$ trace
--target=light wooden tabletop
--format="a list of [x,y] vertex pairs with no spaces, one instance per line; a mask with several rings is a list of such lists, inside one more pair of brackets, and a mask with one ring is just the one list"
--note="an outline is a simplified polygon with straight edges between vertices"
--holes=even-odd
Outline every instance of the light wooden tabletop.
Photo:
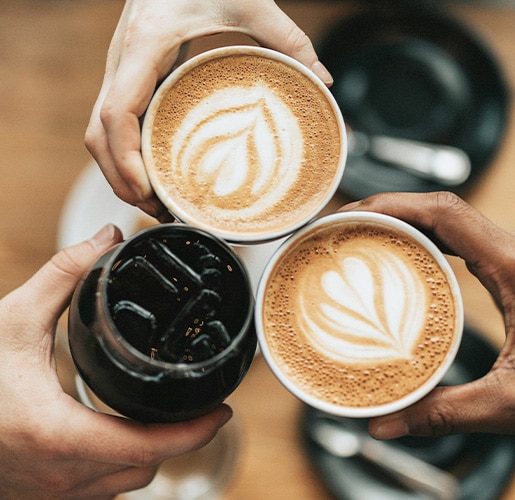
[[[61,211],[69,190],[90,158],[83,144],[83,136],[102,78],[107,47],[123,4],[122,0],[38,0],[2,0],[0,24],[0,173],[2,180],[0,220],[0,297],[28,278],[54,253]],[[241,428],[241,451],[235,477],[223,496],[225,500],[294,498],[300,500],[315,500],[327,498],[327,493],[306,459],[299,442],[297,425],[300,406],[276,381],[262,359],[258,356],[245,380],[230,400]],[[504,228],[515,231],[515,113],[512,111],[504,141],[490,168],[481,180],[467,195],[467,201]],[[515,9],[481,2],[447,2],[448,9],[480,34],[499,60],[511,91],[515,89]],[[488,294],[457,259],[452,259],[463,291],[467,320],[499,347],[504,337],[502,320]],[[278,2],[314,40],[332,23],[349,9],[348,2],[290,1]],[[239,39],[218,36],[193,43],[192,52]],[[502,499],[515,498],[514,480]],[[66,366],[63,370],[63,383],[72,390]]]

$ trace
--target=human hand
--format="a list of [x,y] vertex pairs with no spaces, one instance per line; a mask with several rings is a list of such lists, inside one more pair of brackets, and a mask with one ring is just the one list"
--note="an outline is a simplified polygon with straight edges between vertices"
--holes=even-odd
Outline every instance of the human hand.
[[144,114],[158,82],[167,75],[180,56],[180,50],[184,43],[201,36],[224,32],[240,32],[248,35],[264,46],[286,53],[307,66],[329,86],[332,82],[332,78],[324,66],[320,63],[309,39],[283,11],[271,0],[155,0],[151,2],[138,0],[127,0],[108,52],[104,81],[90,120],[85,139],[86,145],[96,160],[117,196],[128,203],[135,205],[151,215],[165,221],[172,218],[153,192],[145,171],[140,151],[140,117]]
[[483,432],[511,434],[515,433],[515,235],[499,228],[458,197],[449,192],[423,194],[401,193],[381,194],[344,206],[341,211],[362,210],[380,212],[402,219],[426,233],[445,249],[464,259],[468,268],[480,281],[490,293],[504,316],[506,333],[506,341],[491,371],[479,380],[455,387],[438,387],[421,401],[402,411],[369,420],[369,430],[372,436],[378,439],[394,439],[405,435],[422,436],[438,436],[459,433]]
[[113,226],[107,226],[92,239],[58,253],[22,286],[0,300],[0,322],[3,334],[0,338],[0,498],[15,500],[110,498],[121,492],[141,488],[150,482],[161,462],[172,456],[179,455],[207,444],[231,415],[231,409],[223,405],[205,417],[177,424],[142,424],[126,419],[94,412],[81,404],[63,391],[58,379],[53,349],[55,330],[58,318],[67,306],[78,281],[90,265],[108,248],[121,241],[121,233]]

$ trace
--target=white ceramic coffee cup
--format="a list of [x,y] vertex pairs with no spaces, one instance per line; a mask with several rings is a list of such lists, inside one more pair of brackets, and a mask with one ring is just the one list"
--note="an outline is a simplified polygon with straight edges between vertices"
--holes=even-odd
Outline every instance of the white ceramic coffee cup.
[[[204,52],[188,60],[169,75],[156,92],[147,110],[142,128],[142,154],[149,178],[156,194],[174,217],[181,221],[203,229],[232,243],[239,244],[261,243],[278,239],[292,233],[314,218],[330,200],[339,186],[344,169],[347,152],[346,132],[342,116],[338,105],[330,92],[320,79],[306,67],[294,59],[281,53],[261,47],[247,46],[228,46]],[[235,93],[225,96],[219,89],[213,98],[202,98],[193,111],[180,111],[181,116],[188,116],[187,125],[174,132],[170,144],[153,146],[153,131],[155,123],[161,130],[165,128],[159,124],[157,116],[164,100],[177,89],[178,83],[184,84],[185,78],[190,78],[192,73],[202,65],[222,58],[241,55],[281,62],[294,70],[294,74],[299,76],[297,87],[313,88],[310,95],[315,95],[323,105],[326,114],[331,116],[331,120],[318,120],[319,125],[315,125],[315,119],[311,120],[314,130],[330,129],[333,137],[339,137],[338,153],[330,152],[336,159],[329,169],[329,163],[324,167],[328,173],[325,177],[321,174],[317,162],[308,162],[307,151],[324,150],[320,147],[316,148],[317,143],[316,134],[311,135],[309,147],[298,149],[294,144],[300,142],[305,146],[307,134],[298,132],[307,129],[306,125],[296,125],[301,122],[291,112],[292,107],[284,105],[284,101],[276,97],[269,87],[272,76],[263,73],[246,87],[232,84],[227,86]],[[215,178],[218,191],[224,191],[223,195],[217,195],[219,199],[223,198],[227,199],[235,193],[239,200],[235,207],[226,208],[220,204],[220,217],[217,209],[208,204],[203,212],[197,210],[200,196],[193,195],[181,189],[180,196],[176,187],[171,188],[174,194],[170,194],[170,189],[164,186],[163,174],[158,172],[163,170],[162,164],[168,165],[167,160],[180,154],[171,151],[186,151],[185,155],[179,157],[198,158],[189,152],[194,141],[195,151],[209,141],[201,139],[197,130],[206,130],[203,124],[207,117],[222,115],[229,108],[245,109],[253,107],[260,99],[265,102],[268,110],[275,110],[270,116],[258,115],[258,121],[251,122],[252,117],[244,117],[245,112],[240,112],[236,118],[227,120],[220,126],[212,126],[207,134],[213,134],[216,144],[222,141],[221,137],[227,137],[226,143],[243,129],[244,134],[252,128],[254,136],[259,139],[251,144],[258,146],[260,160],[254,163],[260,166],[258,181],[253,181],[252,188],[257,190],[256,201],[250,196],[239,196],[237,191],[241,186],[248,190],[250,184],[241,179],[241,171],[250,172],[244,180],[255,176],[254,167],[245,169],[243,165],[240,144],[228,153],[224,143],[217,151],[224,150],[215,158],[222,156],[229,167],[224,169],[212,166],[213,161],[209,156],[209,175]],[[312,183],[315,196],[309,197],[307,202],[295,204],[295,196],[284,194],[289,192],[291,181],[299,171],[307,172],[314,171]],[[268,220],[270,206],[282,206],[280,213],[284,220],[258,229],[250,228],[250,224],[261,225]],[[196,169],[193,175],[199,177],[200,167],[194,167],[195,161],[185,161],[174,172],[186,172],[193,180],[192,168]],[[313,106],[299,98],[296,101],[314,115],[314,108],[320,114],[321,105]],[[208,177],[202,169],[202,179],[198,183],[204,188],[207,184],[211,193],[214,189],[210,186],[211,180],[203,181]],[[215,211],[217,219],[225,219],[225,226],[220,226],[211,216]],[[185,177],[177,184],[182,186],[194,184]],[[302,192],[305,183],[296,183],[297,193]],[[236,225],[236,220],[249,221],[246,227]],[[283,77],[281,85],[291,85],[291,79]],[[311,199],[317,199],[313,206],[306,209]],[[159,161],[156,160],[156,149],[159,150]],[[272,125],[267,128],[267,117]],[[249,125],[240,125],[245,122],[249,118]],[[173,159],[173,165],[178,164],[179,160]],[[237,92],[233,91],[231,85],[237,88]],[[245,212],[237,205],[241,203]],[[227,173],[233,167],[235,172]],[[293,138],[303,137],[302,141]],[[170,175],[174,180],[179,177]],[[223,186],[227,186],[228,195]],[[166,161],[160,159],[166,156]],[[212,175],[213,169],[217,175]],[[275,170],[271,167],[273,162]]]
[[[463,303],[457,280],[449,263],[433,242],[418,230],[402,221],[382,214],[367,212],[349,212],[333,214],[319,219],[307,225],[288,238],[275,253],[267,264],[257,290],[255,319],[260,349],[268,364],[279,381],[293,394],[308,405],[333,415],[348,417],[374,417],[398,411],[418,401],[430,392],[442,379],[455,359],[462,338],[463,322]],[[319,344],[324,354],[317,351],[318,347],[310,350],[312,344],[305,346],[310,343],[296,340],[303,327],[295,328],[300,324],[294,319],[283,315],[289,311],[280,311],[280,307],[274,308],[281,313],[273,316],[275,323],[286,327],[282,330],[277,327],[269,326],[269,332],[273,329],[284,334],[277,333],[276,337],[290,335],[288,342],[288,350],[280,351],[284,354],[274,354],[277,348],[272,348],[268,339],[264,308],[269,306],[266,299],[272,297],[270,285],[276,270],[286,258],[298,249],[298,245],[317,232],[322,241],[318,248],[325,249],[326,241],[321,231],[325,228],[334,228],[335,239],[341,238],[338,233],[353,228],[359,228],[363,225],[397,233],[403,237],[407,236],[432,257],[437,265],[430,268],[439,268],[434,281],[438,283],[442,280],[448,282],[448,288],[436,288],[436,292],[425,289],[426,285],[434,288],[430,278],[418,278],[414,281],[405,277],[403,267],[396,264],[398,258],[386,256],[383,274],[376,274],[374,265],[375,253],[370,253],[370,269],[375,272],[368,272],[362,264],[368,262],[367,250],[359,251],[348,249],[349,254],[338,253],[336,257],[332,255],[325,257],[326,262],[330,262],[330,272],[327,268],[320,272],[314,266],[307,275],[316,293],[308,296],[316,303],[317,311],[322,309],[328,324],[332,324],[333,331],[322,333],[332,340],[326,346]],[[418,314],[418,310],[438,312],[431,321],[440,321],[442,328],[438,328],[434,334],[431,330],[426,338],[432,337],[427,343],[432,347],[431,342],[447,342],[444,347],[439,347],[440,351],[446,352],[428,379],[399,398],[376,404],[347,404],[344,397],[338,401],[315,394],[312,386],[305,385],[308,378],[317,380],[319,385],[324,383],[325,374],[332,378],[326,384],[339,383],[338,377],[348,377],[363,373],[368,377],[378,377],[374,384],[380,387],[380,393],[385,384],[395,384],[401,380],[395,380],[394,369],[389,373],[385,363],[379,364],[378,371],[373,372],[375,361],[367,361],[370,365],[370,370],[360,363],[379,352],[374,345],[371,346],[365,342],[362,350],[355,350],[350,344],[341,341],[342,337],[331,337],[346,320],[338,322],[342,317],[338,315],[338,305],[331,306],[332,298],[339,303],[344,295],[353,315],[357,310],[364,314],[360,317],[366,324],[368,312],[376,306],[376,311],[385,304],[390,303],[383,310],[397,311],[402,310],[412,323],[403,322],[392,319],[389,325],[398,324],[405,329],[403,340],[410,352],[407,356],[419,349],[427,349],[420,342],[420,337],[409,339],[409,329],[407,325],[419,325],[427,320],[425,315],[421,320]],[[379,296],[376,292],[367,295],[361,291],[355,297],[358,302],[349,302],[347,291],[353,291],[353,281],[359,278],[360,284],[365,279],[382,283]],[[359,326],[351,334],[351,339],[366,337],[370,331],[366,326],[361,330],[362,323],[354,323],[352,318],[350,324]],[[443,313],[442,300],[451,303],[451,319],[443,321],[447,316]],[[326,272],[334,273],[332,285],[328,285],[329,281],[324,281],[326,288],[318,287],[318,281],[330,279]],[[306,314],[307,319],[302,325],[307,324],[315,329],[320,325]],[[284,274],[287,280],[297,279],[297,275],[293,278],[292,266]],[[331,299],[320,298],[320,303],[318,303],[318,290],[323,290],[322,295],[326,293]],[[443,331],[452,331],[451,340],[446,340]],[[404,363],[420,366],[420,360],[410,360]],[[345,279],[333,281],[337,273],[342,273]],[[342,385],[342,395],[346,389],[350,395],[349,386]],[[282,286],[283,295],[293,293]],[[273,297],[282,302],[281,294],[276,293]],[[408,290],[423,292],[410,296]],[[299,277],[297,283],[297,288],[302,288],[300,280],[305,278]],[[296,315],[301,310],[310,312],[309,307],[296,310]],[[446,292],[450,292],[451,302],[441,298],[450,295]],[[308,364],[315,365],[308,371],[304,370]],[[289,298],[287,304],[295,305],[294,301]],[[394,368],[397,362],[393,357],[391,363]],[[428,357],[431,352],[426,350],[423,357]],[[392,306],[401,300],[399,308]],[[327,368],[334,365],[334,373]],[[351,346],[348,352],[341,348]],[[327,347],[333,354],[327,356]],[[322,335],[311,338],[325,339]],[[417,300],[422,294],[424,301]],[[346,258],[353,259],[350,265]],[[327,243],[327,248],[332,249],[331,244]],[[363,260],[359,262],[359,255],[363,256]],[[302,366],[302,370],[297,370],[296,366]],[[380,280],[390,280],[388,284]],[[362,348],[359,339],[356,343]],[[408,285],[398,284],[405,281]],[[424,305],[423,309],[419,309],[420,304]],[[356,286],[354,289],[365,290]],[[361,267],[365,270],[360,274]],[[378,257],[378,263],[383,261]],[[444,327],[445,321],[449,325]],[[361,298],[363,303],[358,304]],[[353,371],[356,366],[358,371]],[[319,270],[324,266],[318,266]]]

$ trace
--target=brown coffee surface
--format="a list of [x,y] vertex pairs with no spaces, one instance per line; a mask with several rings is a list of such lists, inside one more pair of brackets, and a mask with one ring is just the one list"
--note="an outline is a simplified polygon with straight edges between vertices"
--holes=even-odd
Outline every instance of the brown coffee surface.
[[188,214],[188,221],[206,229],[215,228],[242,233],[257,233],[275,231],[308,217],[321,206],[334,183],[341,159],[341,137],[335,112],[327,98],[307,76],[281,62],[256,55],[232,55],[205,62],[186,73],[163,98],[154,119],[152,135],[152,173],[169,200]]
[[442,269],[429,253],[410,237],[379,226],[366,225],[345,225],[311,231],[278,263],[267,281],[262,318],[269,348],[281,371],[302,391],[330,404],[352,407],[362,407],[382,405],[398,400],[415,390],[427,381],[446,357],[452,344],[455,327],[454,296]]

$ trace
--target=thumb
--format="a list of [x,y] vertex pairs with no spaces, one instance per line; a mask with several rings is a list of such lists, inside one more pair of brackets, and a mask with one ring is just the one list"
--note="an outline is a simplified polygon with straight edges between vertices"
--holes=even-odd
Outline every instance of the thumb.
[[505,432],[509,434],[513,433],[511,418],[502,403],[505,399],[503,393],[502,385],[497,382],[491,371],[488,375],[476,381],[459,386],[447,387],[438,387],[419,402],[404,410],[382,417],[371,419],[369,423],[369,432],[375,439],[395,439],[404,436],[428,436],[435,437],[461,433],[492,432]]
[[11,300],[15,300],[19,297],[18,304],[24,304],[30,307],[30,316],[37,316],[40,323],[50,325],[54,323],[67,306],[74,290],[82,276],[101,254],[123,239],[120,230],[113,225],[107,225],[102,229],[91,239],[60,251],[23,285],[12,294]]

